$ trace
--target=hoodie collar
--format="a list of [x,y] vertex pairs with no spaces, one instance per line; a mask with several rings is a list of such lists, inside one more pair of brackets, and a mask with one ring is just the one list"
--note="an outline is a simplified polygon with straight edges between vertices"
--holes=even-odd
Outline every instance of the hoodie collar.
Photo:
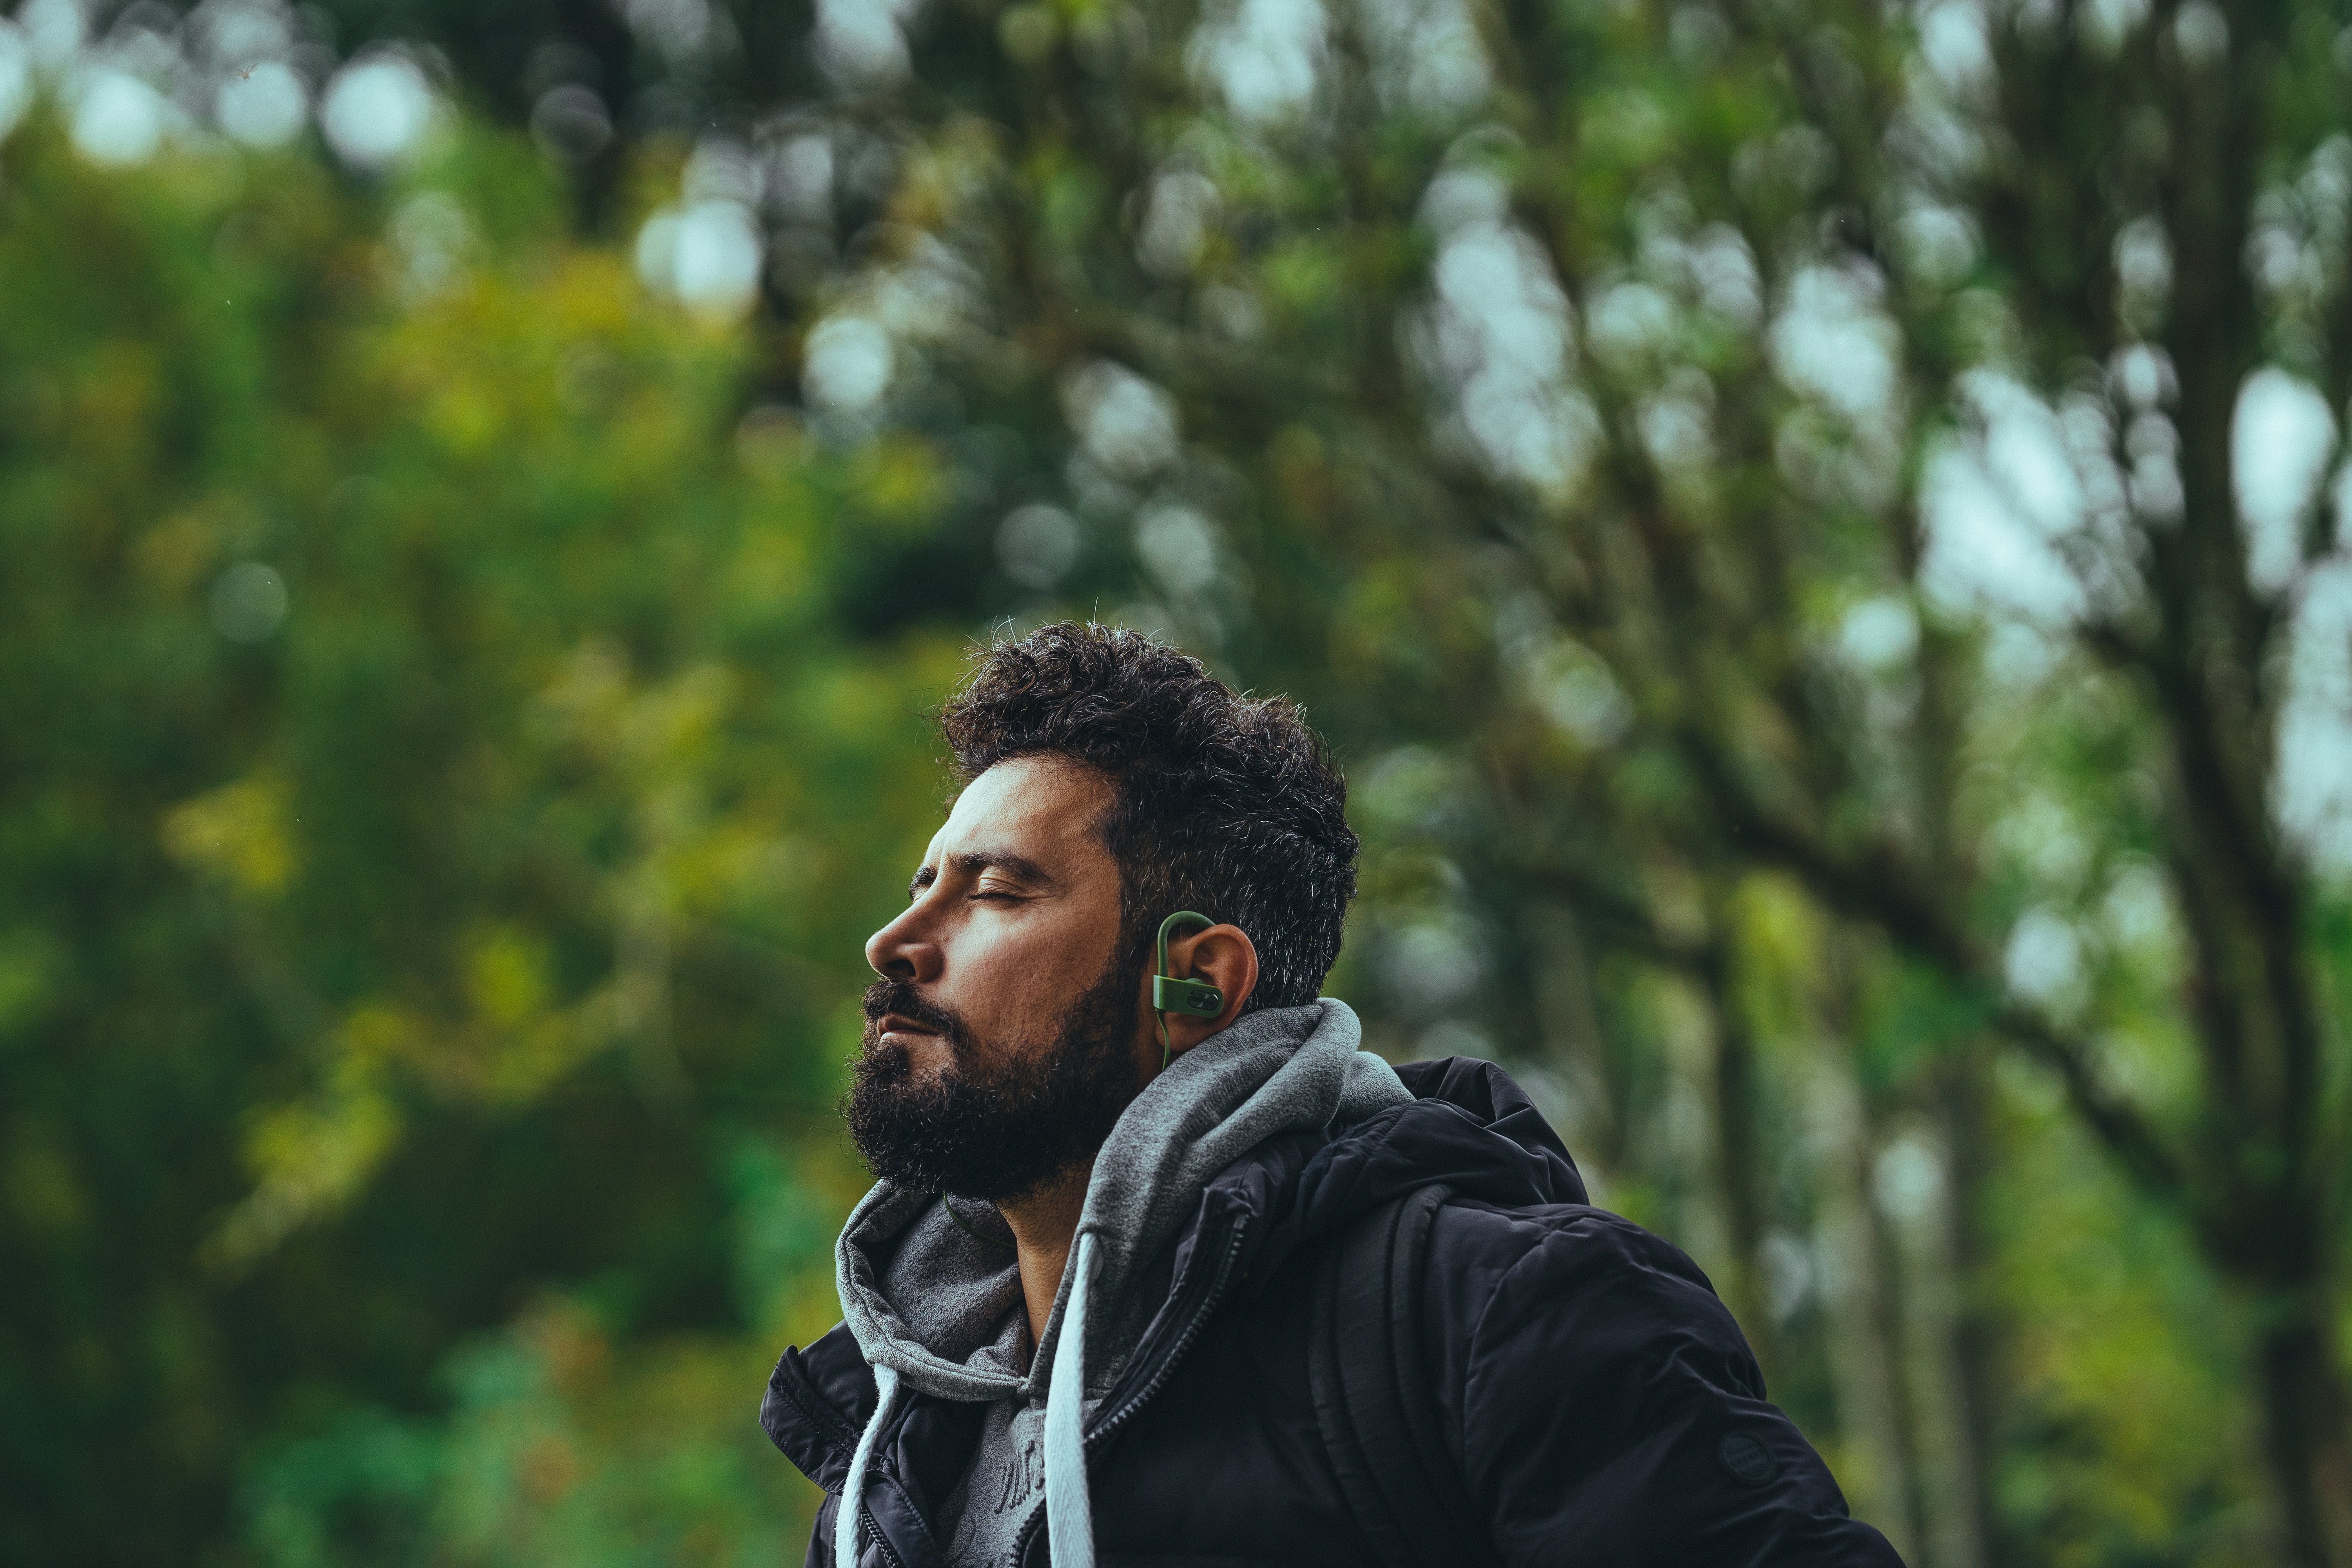
[[[1121,1384],[1137,1384],[1182,1342],[1183,1301],[1202,1295],[1198,1281],[1219,1269],[1202,1254],[1218,1252],[1245,1294],[1265,1287],[1289,1255],[1363,1209],[1414,1186],[1442,1182],[1461,1197],[1507,1207],[1588,1202],[1585,1187],[1563,1144],[1500,1067],[1471,1058],[1448,1058],[1394,1069],[1412,1103],[1394,1104],[1377,1073],[1343,1064],[1340,1105],[1328,1123],[1268,1136],[1209,1181],[1170,1251],[1129,1289],[1154,1296],[1160,1314],[1133,1354]],[[804,1351],[788,1350],[774,1371],[760,1416],[772,1442],[806,1474],[827,1488],[845,1488],[863,1428],[885,1439],[870,1462],[887,1478],[909,1462],[887,1430],[910,1408],[901,1386],[882,1410],[881,1383],[847,1322]],[[919,1194],[905,1229],[936,1220],[941,1237],[963,1234]],[[858,1208],[843,1245],[881,1215],[890,1198],[878,1187]],[[1137,1397],[1131,1388],[1114,1388],[1101,1403],[1114,1409]],[[1192,1053],[1206,1072],[1211,1041]],[[1102,1385],[1090,1364],[1086,1384]]]
[[[1129,1289],[1139,1274],[1196,1214],[1209,1181],[1272,1139],[1358,1120],[1412,1098],[1391,1067],[1359,1047],[1361,1026],[1346,1004],[1325,998],[1308,1005],[1252,1013],[1176,1059],[1122,1113],[1096,1160],[1076,1234],[1092,1239],[1087,1356],[1088,1393],[1108,1384],[1159,1305]],[[1045,1394],[1077,1272],[1066,1268],[1043,1334],[1024,1371],[1018,1273],[1005,1251],[965,1231],[935,1195],[885,1182],[877,1184],[853,1212],[836,1247],[836,1279],[846,1324],[869,1365],[889,1368],[915,1390],[958,1402]]]

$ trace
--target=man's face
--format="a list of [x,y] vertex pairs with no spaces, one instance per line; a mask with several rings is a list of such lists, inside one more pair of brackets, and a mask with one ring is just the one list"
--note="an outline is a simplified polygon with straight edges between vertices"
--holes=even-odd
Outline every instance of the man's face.
[[927,851],[906,911],[868,940],[866,956],[882,978],[867,992],[866,1038],[847,1110],[852,1134],[877,1174],[903,1184],[987,1198],[1016,1198],[1093,1153],[1142,1082],[1140,981],[1116,963],[1120,928],[1119,869],[1097,834],[1113,791],[1094,771],[1046,757],[999,763],[967,787]]

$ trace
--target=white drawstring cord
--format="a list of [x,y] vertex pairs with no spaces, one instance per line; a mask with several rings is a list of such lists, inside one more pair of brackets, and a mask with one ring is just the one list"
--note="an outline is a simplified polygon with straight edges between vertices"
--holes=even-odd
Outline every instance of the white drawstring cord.
[[1087,1305],[1096,1259],[1094,1235],[1083,1232],[1076,1241],[1076,1273],[1053,1363],[1045,1423],[1045,1479],[1052,1568],[1094,1568],[1094,1542],[1082,1437]]
[[834,1560],[836,1568],[857,1568],[856,1528],[866,1480],[876,1444],[894,1405],[899,1381],[896,1369],[878,1364],[872,1367],[877,1389],[877,1405],[856,1447],[845,1482],[835,1522]]
[[[1075,1252],[1076,1275],[1053,1363],[1045,1425],[1045,1489],[1052,1568],[1095,1568],[1090,1502],[1082,1442],[1087,1303],[1097,1257],[1092,1234],[1080,1235]],[[856,1526],[874,1448],[896,1403],[900,1377],[890,1366],[874,1365],[878,1403],[854,1451],[835,1520],[834,1568],[857,1568]]]

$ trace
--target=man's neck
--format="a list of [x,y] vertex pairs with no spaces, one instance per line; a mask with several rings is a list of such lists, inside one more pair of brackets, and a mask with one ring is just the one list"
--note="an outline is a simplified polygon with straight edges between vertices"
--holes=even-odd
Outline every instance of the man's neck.
[[1000,1202],[996,1206],[1014,1237],[1018,1266],[1034,1349],[1040,1341],[1068,1260],[1091,1175],[1092,1161],[1068,1169],[1023,1197]]

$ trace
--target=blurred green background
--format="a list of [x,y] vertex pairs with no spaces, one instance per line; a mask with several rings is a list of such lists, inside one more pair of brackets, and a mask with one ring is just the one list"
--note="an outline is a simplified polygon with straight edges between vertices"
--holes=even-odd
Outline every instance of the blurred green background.
[[1508,1063],[1560,1126],[1604,1203],[1676,1240],[1705,1265],[1854,1503],[1922,1567],[2352,1563],[2345,1277],[2352,843],[2352,573],[2338,504],[2352,357],[2352,31],[2311,0],[335,0],[26,1],[0,25],[0,1558],[26,1564],[766,1564],[796,1558],[814,1496],[752,1424],[772,1356],[834,1321],[829,1242],[864,1179],[832,1110],[856,1040],[861,955],[945,803],[930,710],[976,640],[1075,614],[1164,633],[1243,687],[1298,696],[1349,768],[1364,887],[1333,984],[1395,1059],[1473,1052]]

